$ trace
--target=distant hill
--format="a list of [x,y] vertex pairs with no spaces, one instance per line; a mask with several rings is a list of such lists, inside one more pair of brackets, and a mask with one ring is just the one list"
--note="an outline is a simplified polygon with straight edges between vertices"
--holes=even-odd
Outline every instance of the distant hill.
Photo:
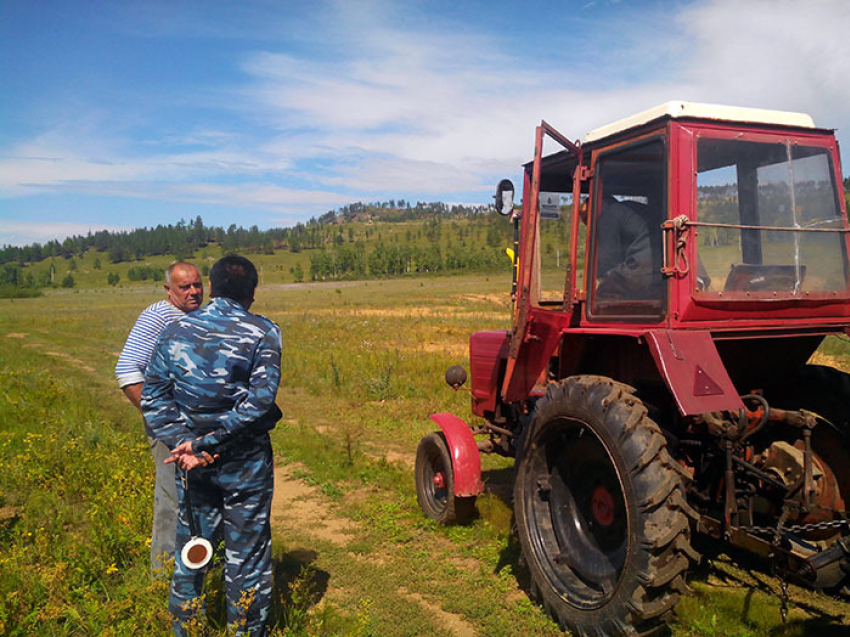
[[461,219],[486,213],[489,207],[453,204],[419,202],[414,206],[403,200],[377,203],[355,203],[310,219],[306,224],[299,223],[290,228],[275,228],[261,231],[256,225],[246,230],[233,224],[228,227],[205,226],[200,216],[191,222],[181,220],[175,224],[138,229],[130,232],[110,232],[105,230],[66,238],[61,242],[53,240],[43,244],[36,243],[21,247],[4,245],[0,250],[0,264],[13,263],[35,263],[50,257],[70,258],[91,249],[106,253],[110,262],[117,263],[152,256],[170,254],[180,257],[190,257],[196,250],[212,243],[220,244],[226,252],[269,253],[281,249],[297,250],[320,247],[332,233],[325,226],[359,222],[366,223],[381,221],[389,223],[432,219]]
[[[510,262],[503,251],[514,241],[511,223],[485,206],[397,201],[374,203],[353,203],[289,228],[275,228],[261,231],[256,225],[246,229],[233,224],[226,228],[205,225],[199,216],[193,221],[122,232],[99,231],[43,244],[0,247],[0,298],[39,295],[42,288],[92,288],[161,282],[164,269],[177,259],[196,263],[204,274],[218,257],[233,252],[249,255],[259,266],[266,283],[340,280],[472,271],[510,272]],[[563,270],[569,239],[569,225],[563,213],[558,221],[543,221],[540,260],[545,271]],[[846,207],[850,210],[850,178],[844,180]]]
[[[227,228],[205,226],[200,216],[193,221],[122,232],[101,231],[57,241],[20,247],[6,246],[0,250],[0,297],[36,295],[40,289],[53,287],[92,288],[161,282],[163,269],[176,260],[195,262],[204,273],[219,256],[233,252],[249,255],[257,264],[267,283],[340,280],[476,271],[510,272],[511,265],[504,249],[512,244],[512,223],[483,206],[436,203],[410,205],[403,201],[378,204],[353,204],[291,227],[260,231],[255,225],[247,230],[234,224]],[[544,230],[545,249],[544,264],[559,265],[565,250],[567,222],[546,222]]]

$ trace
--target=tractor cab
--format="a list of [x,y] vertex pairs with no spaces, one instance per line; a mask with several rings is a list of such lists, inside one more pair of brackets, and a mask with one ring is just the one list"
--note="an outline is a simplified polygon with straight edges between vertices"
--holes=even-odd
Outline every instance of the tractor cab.
[[[525,271],[518,272],[519,290],[527,286],[528,300],[535,306],[552,307],[560,300],[540,290],[541,277],[532,271],[539,260],[541,225],[548,223],[539,203],[556,193],[571,202],[570,257],[562,299],[563,309],[580,312],[578,322],[672,323],[740,318],[742,309],[749,319],[780,308],[801,308],[790,314],[801,318],[827,315],[845,316],[848,293],[848,257],[837,145],[831,130],[816,129],[809,115],[679,102],[672,102],[588,133],[583,143],[570,143],[544,121],[539,128],[535,160],[526,165],[521,234]],[[543,156],[542,150],[546,139],[565,145],[562,151]],[[588,233],[579,230],[587,222]]]
[[[762,338],[824,334],[843,330],[850,317],[850,264],[837,144],[831,130],[818,129],[806,114],[679,102],[671,102],[590,132],[583,142],[571,142],[544,121],[538,128],[534,160],[525,166],[522,210],[512,213],[519,232],[514,319],[502,396],[507,403],[527,394],[537,382],[581,372],[610,373],[624,361],[612,361],[602,370],[598,362],[610,339],[620,335],[643,340],[649,330],[700,330],[705,345],[744,334]],[[567,258],[559,273],[548,256],[552,234],[546,224],[568,226],[562,247]],[[805,361],[821,340],[814,338],[796,341],[795,356]],[[619,346],[615,349],[633,363],[642,351]],[[723,361],[735,382],[742,373],[732,359]],[[567,203],[553,216],[550,203],[554,198]],[[553,350],[558,356],[559,370],[547,370]],[[583,334],[599,334],[595,341],[573,338]],[[557,144],[557,151],[544,154],[544,146]],[[761,357],[762,365],[771,367],[770,357]],[[718,344],[722,357],[729,346]]]

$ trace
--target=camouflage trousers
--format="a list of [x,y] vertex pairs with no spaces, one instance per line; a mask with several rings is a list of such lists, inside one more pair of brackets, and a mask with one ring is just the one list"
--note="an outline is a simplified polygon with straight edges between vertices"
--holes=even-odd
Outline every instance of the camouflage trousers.
[[[273,491],[273,457],[269,437],[267,433],[247,441],[242,440],[230,450],[222,450],[220,459],[211,465],[188,471],[188,490],[199,533],[217,547],[224,540],[224,574],[228,624],[235,628],[236,635],[265,636],[272,596],[271,534],[269,517]],[[187,635],[186,627],[204,616],[204,606],[201,598],[205,569],[189,570],[180,559],[182,548],[191,536],[186,507],[185,491],[181,478],[185,473],[178,469],[177,486],[180,503],[174,569],[169,600],[169,610],[175,619],[174,634],[180,636]]]

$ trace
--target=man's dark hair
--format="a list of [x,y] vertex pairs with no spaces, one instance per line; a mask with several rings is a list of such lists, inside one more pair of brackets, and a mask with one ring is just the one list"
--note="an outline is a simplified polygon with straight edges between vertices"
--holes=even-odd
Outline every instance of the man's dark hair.
[[258,283],[258,276],[256,268],[252,262],[246,258],[235,254],[229,254],[218,260],[212,267],[209,274],[209,279],[211,287],[211,297],[226,297],[240,302],[251,300]]

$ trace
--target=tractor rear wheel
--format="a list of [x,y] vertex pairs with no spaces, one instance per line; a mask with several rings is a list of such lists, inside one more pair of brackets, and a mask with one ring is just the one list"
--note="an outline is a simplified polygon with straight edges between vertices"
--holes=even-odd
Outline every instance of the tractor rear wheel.
[[603,377],[577,376],[551,386],[544,397],[537,402],[517,473],[514,495],[514,507],[520,541],[534,589],[546,609],[560,625],[579,635],[632,635],[657,628],[687,588],[684,579],[690,558],[698,557],[690,546],[690,518],[698,516],[685,502],[682,472],[667,453],[663,435],[631,388]]
[[424,513],[441,524],[462,523],[472,518],[475,512],[475,497],[460,497],[454,495],[454,476],[450,453],[443,432],[434,432],[427,435],[421,440],[417,450],[415,466],[415,477],[418,502]]

